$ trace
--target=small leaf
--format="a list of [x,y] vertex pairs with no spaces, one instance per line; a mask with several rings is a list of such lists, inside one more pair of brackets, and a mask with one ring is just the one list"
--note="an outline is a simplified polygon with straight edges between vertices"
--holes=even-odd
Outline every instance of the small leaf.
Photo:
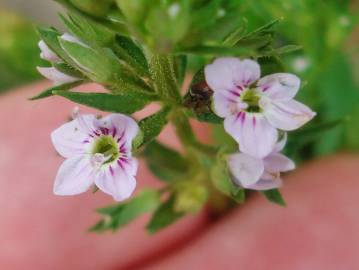
[[116,205],[98,209],[97,212],[105,216],[104,220],[101,220],[94,226],[89,230],[93,231],[102,232],[106,230],[116,230],[126,225],[142,214],[153,211],[159,207],[160,203],[160,195],[157,190],[149,190],[144,190],[138,195],[130,201]]
[[262,193],[269,201],[279,205],[282,206],[286,206],[286,204],[284,200],[281,195],[280,191],[277,189],[274,189],[270,190],[262,191]]
[[145,144],[150,142],[158,136],[168,121],[167,118],[170,108],[166,107],[160,111],[141,120],[139,123],[140,128],[143,133],[143,139],[142,144]]
[[156,210],[146,228],[150,234],[153,234],[162,229],[174,223],[175,222],[185,214],[177,212],[174,210],[174,206],[175,198],[172,196]]
[[65,91],[70,90],[84,83],[85,82],[81,80],[79,81],[73,82],[60,85],[49,88],[39,94],[35,96],[30,98],[30,100],[35,100],[45,98],[51,96],[52,96],[54,91]]
[[64,91],[53,91],[53,94],[56,95],[62,96],[74,102],[98,109],[103,111],[119,113],[127,114],[131,114],[141,109],[145,106],[152,101],[156,100],[156,96],[142,93],[132,93],[120,94],[94,93],[68,92]]
[[133,40],[128,37],[123,36],[121,35],[117,35],[115,39],[116,43],[114,47],[114,51],[117,55],[118,57],[122,59],[135,69],[139,71],[142,75],[148,76],[149,75],[148,66],[147,60],[142,50]]
[[280,47],[275,49],[275,52],[280,55],[285,54],[291,53],[299,50],[302,50],[302,46],[298,45],[296,45],[290,44],[292,45],[288,45]]
[[165,181],[174,182],[172,181],[180,180],[184,178],[188,168],[187,162],[181,154],[174,150],[166,146],[155,141],[153,141],[147,145],[144,151],[143,155],[147,162],[147,164],[151,170],[156,176]]

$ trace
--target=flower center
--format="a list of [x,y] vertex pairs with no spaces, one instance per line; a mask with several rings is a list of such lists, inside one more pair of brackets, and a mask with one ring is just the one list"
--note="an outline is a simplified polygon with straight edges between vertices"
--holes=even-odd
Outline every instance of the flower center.
[[248,105],[248,109],[247,107],[246,111],[251,112],[260,112],[259,102],[260,98],[260,96],[252,89],[247,89],[241,96],[242,101],[246,103]]
[[119,158],[120,154],[119,147],[115,139],[111,136],[100,136],[102,137],[98,138],[94,145],[92,152],[93,155],[98,154],[103,154],[106,159],[106,160],[103,164],[111,163],[113,161]]

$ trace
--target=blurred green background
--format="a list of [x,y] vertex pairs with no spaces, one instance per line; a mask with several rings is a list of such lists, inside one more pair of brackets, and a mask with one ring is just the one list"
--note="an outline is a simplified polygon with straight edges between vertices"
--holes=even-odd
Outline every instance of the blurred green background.
[[[278,45],[287,44],[297,44],[303,46],[303,50],[286,56],[282,59],[286,70],[297,74],[303,79],[303,88],[300,92],[299,98],[319,113],[313,124],[329,125],[339,120],[339,125],[316,135],[307,136],[300,134],[291,138],[293,147],[288,148],[292,156],[296,154],[296,148],[309,153],[298,153],[298,159],[327,154],[343,149],[354,150],[359,150],[359,33],[358,22],[359,16],[358,1],[340,0],[255,0],[243,0],[242,9],[243,23],[247,24],[248,30],[254,29],[274,19],[281,19],[276,40]],[[56,13],[61,9],[50,0],[6,0],[0,7],[0,93],[16,86],[40,79],[35,67],[41,63],[37,46],[38,39],[34,30],[33,24],[59,25]]]

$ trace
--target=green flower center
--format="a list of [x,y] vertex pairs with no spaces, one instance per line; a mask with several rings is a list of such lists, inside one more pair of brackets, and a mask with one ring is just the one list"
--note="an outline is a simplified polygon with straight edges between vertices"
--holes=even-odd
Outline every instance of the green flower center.
[[251,112],[260,112],[259,102],[260,98],[260,96],[252,89],[247,89],[249,90],[245,90],[245,91],[241,96],[242,101],[246,103],[248,106],[248,108],[246,110],[246,111]]
[[109,159],[103,164],[110,163],[119,158],[120,155],[118,143],[116,141],[112,136],[103,136],[99,138],[98,138],[93,148],[92,153],[93,154],[99,153],[104,155],[104,156]]

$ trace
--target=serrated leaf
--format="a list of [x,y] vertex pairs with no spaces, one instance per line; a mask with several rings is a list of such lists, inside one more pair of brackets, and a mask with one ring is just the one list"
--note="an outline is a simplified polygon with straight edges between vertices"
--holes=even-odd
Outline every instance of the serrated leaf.
[[187,162],[182,155],[178,152],[166,146],[155,141],[153,141],[147,145],[143,153],[144,157],[145,158],[150,169],[156,176],[165,181],[174,182],[172,181],[180,180],[184,178],[188,168]]
[[167,117],[170,110],[170,108],[166,107],[158,112],[147,117],[143,119],[139,122],[139,126],[143,134],[143,139],[142,144],[145,144],[150,142],[158,136],[167,123],[168,121]]
[[142,75],[147,76],[149,76],[149,69],[148,65],[147,60],[141,48],[130,38],[125,36],[119,35],[117,35],[115,40],[116,42],[114,46],[114,51],[119,58],[122,59],[133,68]]
[[149,190],[144,190],[138,195],[136,197],[125,203],[97,209],[97,212],[106,217],[102,220],[101,220],[90,229],[92,231],[102,232],[108,230],[116,230],[126,225],[142,214],[153,211],[158,208],[161,202],[159,192],[155,190],[151,190],[147,189]]
[[39,94],[35,96],[30,98],[30,100],[35,100],[45,98],[51,96],[52,96],[54,91],[65,91],[70,90],[80,85],[85,82],[82,80],[74,82],[73,82],[60,85],[49,88]]
[[271,189],[273,190],[268,190],[260,192],[270,201],[281,206],[286,206],[286,204],[279,190],[277,189]]
[[175,198],[172,196],[156,210],[151,219],[149,223],[146,227],[147,231],[151,234],[153,234],[157,232],[162,229],[163,229],[177,221],[180,218],[185,214],[177,212],[174,210],[174,206]]
[[126,114],[131,114],[142,109],[145,106],[152,101],[156,100],[156,96],[142,93],[133,93],[119,94],[95,93],[68,92],[64,91],[53,91],[53,94],[56,95],[62,96],[74,102],[91,107],[104,111],[109,112],[121,113]]

